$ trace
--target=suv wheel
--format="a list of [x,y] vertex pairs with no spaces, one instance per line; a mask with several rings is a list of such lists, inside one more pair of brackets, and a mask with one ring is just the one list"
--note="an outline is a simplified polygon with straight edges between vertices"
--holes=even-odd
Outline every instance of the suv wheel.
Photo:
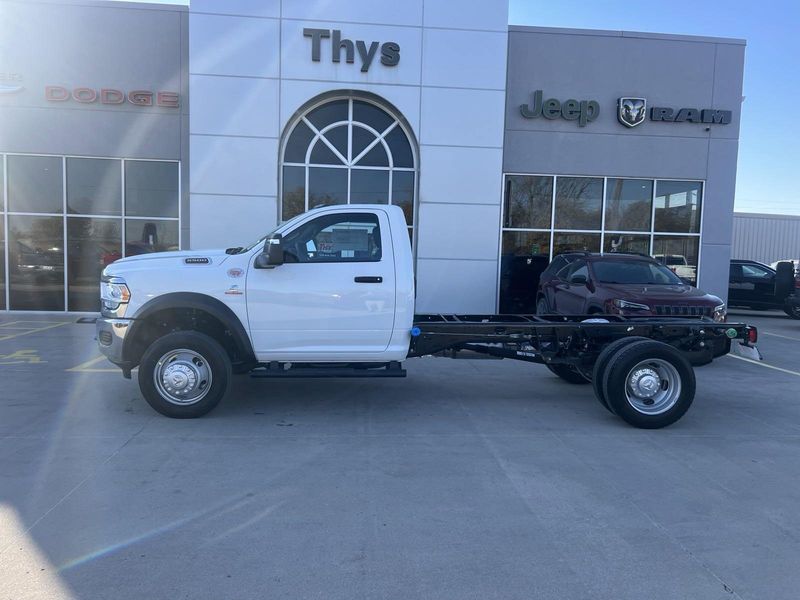
[[788,316],[794,319],[800,319],[800,305],[794,305],[792,306],[785,306],[784,311]]
[[177,331],[155,340],[146,351],[139,366],[138,379],[141,392],[152,408],[164,415],[174,418],[192,418],[204,415],[212,410],[222,400],[228,389],[232,371],[231,362],[226,352],[213,338],[197,332],[187,331]]

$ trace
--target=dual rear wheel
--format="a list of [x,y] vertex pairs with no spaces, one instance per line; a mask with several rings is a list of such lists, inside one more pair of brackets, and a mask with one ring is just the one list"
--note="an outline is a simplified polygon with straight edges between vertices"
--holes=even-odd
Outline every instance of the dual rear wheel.
[[[686,413],[694,399],[696,385],[693,367],[682,353],[668,344],[636,336],[617,340],[608,345],[600,354],[594,365],[591,380],[597,400],[609,411],[635,427],[649,429],[663,428],[676,422]],[[568,365],[547,365],[550,370],[570,383],[579,383],[578,378],[586,380],[577,369]]]

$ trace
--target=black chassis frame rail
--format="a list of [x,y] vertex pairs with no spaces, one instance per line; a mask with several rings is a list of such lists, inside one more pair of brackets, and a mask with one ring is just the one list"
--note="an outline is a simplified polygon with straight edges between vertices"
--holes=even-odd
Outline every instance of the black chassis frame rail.
[[[539,316],[535,315],[468,315],[416,314],[408,358],[449,352],[452,357],[461,349],[499,357],[545,364],[565,364],[574,366],[589,374],[603,347],[621,337],[640,336],[669,344],[682,351],[694,366],[704,365],[729,352],[732,339],[748,344],[750,326],[743,323],[718,323],[707,317],[651,317],[629,318],[612,315]],[[609,322],[591,322],[601,318]]]

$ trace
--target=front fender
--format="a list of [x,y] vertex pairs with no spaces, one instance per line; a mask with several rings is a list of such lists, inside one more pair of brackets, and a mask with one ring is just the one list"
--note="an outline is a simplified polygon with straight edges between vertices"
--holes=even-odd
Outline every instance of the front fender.
[[219,300],[205,294],[193,292],[175,292],[159,296],[149,301],[143,305],[132,315],[130,328],[123,351],[123,359],[128,364],[138,364],[145,349],[141,343],[137,343],[146,327],[149,318],[160,312],[168,310],[187,311],[195,310],[204,312],[220,322],[229,333],[236,355],[235,363],[244,364],[254,364],[256,361],[251,342],[246,330],[238,317],[229,307]]

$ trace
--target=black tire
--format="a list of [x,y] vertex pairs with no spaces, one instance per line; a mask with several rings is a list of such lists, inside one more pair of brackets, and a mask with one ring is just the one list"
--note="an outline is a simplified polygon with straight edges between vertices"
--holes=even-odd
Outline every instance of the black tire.
[[[668,344],[651,340],[636,342],[621,348],[610,359],[603,375],[603,392],[610,408],[620,417],[634,427],[646,429],[659,429],[673,424],[685,414],[693,402],[696,386],[694,371],[690,363],[682,353]],[[655,397],[643,399],[636,396],[630,399],[627,391],[628,381],[637,373],[657,373],[661,375]]]
[[[228,389],[232,374],[231,361],[222,346],[212,338],[204,334],[191,331],[178,331],[164,336],[153,342],[145,352],[139,365],[138,380],[141,392],[150,406],[161,414],[173,418],[195,418],[207,414],[223,399]],[[165,373],[171,362],[173,369],[184,369],[175,373],[179,378],[184,377],[183,373],[194,374],[198,398],[195,402],[186,397],[181,401],[169,400],[169,392],[159,390],[155,375],[158,370]],[[168,360],[169,355],[180,350],[184,353]],[[160,386],[166,390],[168,384],[162,379]],[[202,387],[203,380],[210,382],[207,388]],[[162,365],[158,364],[163,359],[167,360]],[[176,397],[182,390],[177,390]]]
[[590,383],[589,379],[583,376],[576,368],[571,365],[563,364],[546,364],[545,366],[553,373],[563,380],[571,384],[586,384]]
[[641,336],[631,336],[618,339],[611,343],[602,350],[597,359],[593,368],[592,377],[592,384],[595,395],[599,402],[611,413],[615,414],[613,410],[609,405],[605,397],[603,390],[603,376],[609,361],[616,352],[623,347],[635,342],[648,340],[649,339]]
[[784,312],[791,318],[800,320],[800,305],[788,306],[788,305],[784,307]]
[[549,305],[546,298],[544,296],[540,296],[537,300],[536,309],[536,315],[546,315],[551,314],[550,311]]

